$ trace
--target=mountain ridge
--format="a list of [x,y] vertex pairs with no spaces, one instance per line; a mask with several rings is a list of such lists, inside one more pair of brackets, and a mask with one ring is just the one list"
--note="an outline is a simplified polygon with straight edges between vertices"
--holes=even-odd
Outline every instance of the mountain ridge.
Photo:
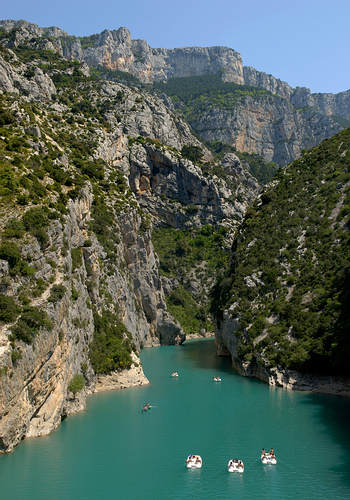
[[224,99],[224,108],[220,104],[206,103],[205,108],[195,110],[196,115],[190,123],[194,130],[206,141],[218,140],[232,146],[239,151],[259,154],[266,161],[284,165],[300,156],[301,151],[314,146],[324,139],[338,132],[350,124],[350,90],[334,94],[311,93],[306,87],[292,88],[289,84],[267,74],[243,65],[241,55],[233,49],[225,47],[189,47],[170,49],[152,49],[145,40],[132,40],[129,29],[108,30],[86,37],[76,37],[68,35],[57,27],[41,28],[25,21],[0,21],[0,28],[3,32],[1,43],[6,47],[15,49],[23,44],[34,49],[51,50],[69,60],[76,60],[88,64],[92,71],[104,71],[107,79],[113,78],[113,72],[131,76],[148,85],[158,82],[169,83],[173,80],[218,75],[221,82],[261,89],[271,94],[269,98],[262,96],[247,96],[228,106]]

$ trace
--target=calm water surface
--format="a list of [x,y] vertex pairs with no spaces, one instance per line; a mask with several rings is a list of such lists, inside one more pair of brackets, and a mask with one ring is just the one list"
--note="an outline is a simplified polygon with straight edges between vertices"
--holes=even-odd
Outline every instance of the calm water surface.
[[[87,411],[64,421],[60,429],[48,437],[24,441],[12,455],[0,456],[0,500],[101,500],[224,499],[270,500],[305,499],[350,499],[350,399],[275,390],[260,382],[242,378],[232,372],[228,359],[216,358],[213,340],[203,340],[176,347],[163,347],[144,350],[142,356],[145,372],[151,382],[150,386],[93,396],[88,401]],[[278,466],[263,466],[258,459],[262,447],[274,447],[278,458]],[[226,473],[227,460],[232,457],[243,458],[246,472],[242,475]],[[187,470],[183,464],[188,453],[201,453],[204,467],[200,470]],[[155,406],[147,413],[141,414],[140,409],[147,400]],[[223,382],[216,384],[212,380],[213,375],[221,375]],[[181,374],[178,379],[169,376],[175,369]]]

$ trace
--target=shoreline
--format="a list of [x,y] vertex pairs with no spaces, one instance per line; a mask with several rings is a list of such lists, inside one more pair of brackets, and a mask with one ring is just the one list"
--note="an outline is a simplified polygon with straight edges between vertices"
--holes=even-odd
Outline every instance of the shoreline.
[[329,375],[329,376],[304,373],[286,369],[283,370],[276,367],[270,368],[260,365],[254,365],[254,368],[248,364],[241,363],[239,360],[235,359],[230,355],[233,370],[243,377],[255,378],[267,384],[272,387],[290,391],[295,391],[313,394],[325,394],[343,397],[350,398],[350,378],[339,376]]

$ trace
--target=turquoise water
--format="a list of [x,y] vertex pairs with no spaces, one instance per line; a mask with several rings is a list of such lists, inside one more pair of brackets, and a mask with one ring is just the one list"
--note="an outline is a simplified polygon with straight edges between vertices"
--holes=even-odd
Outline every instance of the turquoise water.
[[[104,500],[221,499],[273,500],[304,499],[350,499],[350,399],[275,390],[260,382],[239,377],[230,369],[229,360],[215,357],[214,343],[209,340],[192,342],[178,347],[163,347],[144,350],[142,356],[145,372],[152,384],[146,387],[100,394],[89,398],[87,411],[64,421],[59,429],[48,437],[24,441],[12,454],[0,457],[0,500]],[[278,458],[278,466],[263,466],[258,459],[262,447],[274,447]],[[200,453],[204,461],[202,470],[187,470],[183,464],[188,453]],[[226,472],[227,460],[232,457],[243,458],[246,471],[241,475]],[[140,409],[147,400],[155,407],[143,415]],[[212,382],[213,375],[221,375],[222,384]],[[170,378],[170,372],[179,371],[180,378]]]

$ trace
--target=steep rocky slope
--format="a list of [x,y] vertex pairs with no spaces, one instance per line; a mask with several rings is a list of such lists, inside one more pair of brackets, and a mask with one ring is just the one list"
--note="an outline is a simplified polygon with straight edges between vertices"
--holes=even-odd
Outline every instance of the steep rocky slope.
[[181,77],[213,73],[223,70],[228,81],[243,83],[243,68],[240,54],[232,49],[225,47],[212,47],[208,48],[196,47],[190,47],[170,49],[155,49],[150,47],[145,40],[131,40],[130,30],[122,27],[117,30],[104,30],[102,33],[84,37],[69,36],[66,32],[56,27],[46,28],[41,28],[34,24],[23,21],[17,21],[6,20],[0,22],[0,27],[12,34],[8,46],[13,47],[36,38],[36,42],[43,42],[47,49],[55,50],[68,59],[75,59],[93,66],[102,66],[112,70],[118,70],[131,73],[142,81],[150,83],[156,80],[165,80],[172,77]]
[[[243,375],[254,376],[273,384],[296,388],[349,393],[349,366],[348,361],[350,350],[349,280],[350,262],[349,258],[350,148],[350,128],[321,144],[281,171],[277,178],[248,212],[233,244],[230,270],[214,290],[212,308],[216,311],[218,351],[230,354],[235,368]],[[339,385],[332,376],[348,376],[347,389],[343,381]]]
[[[109,78],[114,78],[117,73],[124,72],[124,79],[129,74],[148,84],[156,81],[171,82],[175,78],[185,79],[178,86],[186,86],[186,78],[207,75],[218,77],[217,88],[224,82],[238,84],[241,88],[236,90],[233,100],[229,87],[223,92],[210,96],[200,80],[196,81],[196,93],[199,98],[185,99],[186,118],[197,133],[206,141],[218,140],[233,146],[239,151],[259,154],[267,161],[273,161],[280,165],[284,165],[300,156],[302,150],[318,144],[350,124],[350,90],[336,94],[311,94],[309,89],[302,87],[293,88],[279,79],[250,67],[244,67],[240,54],[228,47],[190,47],[171,49],[153,49],[143,40],[132,40],[129,32],[125,27],[85,37],[73,37],[56,27],[42,28],[25,21],[0,21],[4,46],[12,48],[30,44],[34,48],[52,50],[69,59],[84,62]],[[252,89],[260,89],[266,91],[259,93]],[[103,67],[110,72],[100,72]]]
[[[213,160],[210,151],[193,136],[188,126],[153,95],[135,88],[90,77],[88,67],[75,61],[68,61],[50,48],[50,39],[42,37],[40,48],[24,41],[12,50],[5,47],[9,39],[2,37],[0,60],[0,329],[0,451],[10,451],[24,437],[46,434],[59,425],[62,417],[84,407],[86,395],[96,390],[146,383],[138,357],[139,347],[161,343],[182,343],[185,337],[183,330],[168,311],[151,237],[153,225],[177,228],[225,225],[230,232],[236,226],[259,189],[258,183],[232,154],[227,154],[222,163]],[[195,163],[188,159],[191,151],[197,154]]]
[[[220,74],[186,78],[170,79],[165,83],[155,85],[158,90],[166,93],[173,99],[175,108],[180,112],[200,137],[209,142],[219,141],[232,146],[238,151],[258,154],[266,161],[284,165],[300,156],[302,150],[307,149],[319,143],[324,139],[333,135],[349,123],[346,118],[335,115],[342,109],[345,116],[350,100],[350,93],[346,92],[330,98],[318,99],[308,93],[303,94],[297,90],[293,93],[281,92],[279,86],[269,85],[265,82],[253,81],[248,83],[261,84],[261,87],[235,84],[223,81]],[[272,90],[285,95],[272,94]]]

